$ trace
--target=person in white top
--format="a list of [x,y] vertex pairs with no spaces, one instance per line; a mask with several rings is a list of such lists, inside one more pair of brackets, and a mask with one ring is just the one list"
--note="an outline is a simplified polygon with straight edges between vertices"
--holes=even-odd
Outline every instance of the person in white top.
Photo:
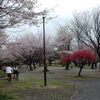
[[12,79],[12,75],[13,71],[12,67],[8,66],[7,68],[6,66],[6,72],[8,81],[11,81]]

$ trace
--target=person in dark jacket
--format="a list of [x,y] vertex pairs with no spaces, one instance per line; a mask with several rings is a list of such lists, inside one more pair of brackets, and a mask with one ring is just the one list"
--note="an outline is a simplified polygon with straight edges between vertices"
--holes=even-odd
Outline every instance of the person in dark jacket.
[[13,76],[14,74],[13,79],[18,80],[19,74],[18,67],[14,67],[16,68],[13,68]]

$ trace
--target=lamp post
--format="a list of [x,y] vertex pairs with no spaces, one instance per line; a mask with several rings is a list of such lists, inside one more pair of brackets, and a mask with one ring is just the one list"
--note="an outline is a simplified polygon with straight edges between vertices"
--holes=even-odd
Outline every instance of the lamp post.
[[45,16],[44,13],[42,18],[43,20],[43,56],[44,68],[44,86],[47,86],[47,78],[46,74],[47,68],[46,59],[46,55],[45,42]]
[[[46,58],[45,54],[46,56],[46,54],[45,50],[46,52],[45,47],[45,18],[47,13],[45,9],[41,14],[42,14],[43,24],[43,55],[44,69],[44,86],[47,86],[47,78],[46,73],[47,69]],[[33,6],[31,1],[28,1],[27,0],[26,5],[28,9],[32,9]]]

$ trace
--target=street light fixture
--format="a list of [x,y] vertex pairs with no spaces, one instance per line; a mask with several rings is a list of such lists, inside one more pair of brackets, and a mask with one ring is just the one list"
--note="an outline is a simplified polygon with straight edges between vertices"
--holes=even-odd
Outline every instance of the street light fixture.
[[47,78],[46,74],[47,68],[46,59],[46,55],[45,42],[45,21],[46,15],[46,11],[44,11],[42,15],[44,16],[42,16],[43,22],[43,56],[44,68],[44,86],[47,86]]

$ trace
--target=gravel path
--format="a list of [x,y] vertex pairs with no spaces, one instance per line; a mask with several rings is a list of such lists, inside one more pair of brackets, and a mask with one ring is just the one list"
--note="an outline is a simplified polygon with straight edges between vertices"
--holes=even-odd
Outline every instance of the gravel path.
[[[98,72],[94,70],[88,69],[84,69],[83,72],[84,75],[87,75],[95,77],[96,78],[86,79],[81,80],[83,79],[72,79],[68,78],[70,79],[61,78],[67,75],[68,76],[73,75],[74,77],[76,73],[77,76],[77,70],[79,69],[72,69],[68,71],[64,70],[64,68],[60,67],[51,67],[47,69],[51,70],[51,71],[55,73],[53,74],[51,74],[47,75],[47,78],[50,79],[54,79],[61,80],[74,83],[75,84],[77,88],[77,92],[76,93],[71,99],[72,100],[100,100],[100,78],[99,78],[100,76]],[[32,75],[39,77],[43,77],[43,73],[41,74],[42,73],[38,74],[34,73],[35,72],[39,72],[43,70],[43,68],[40,68],[36,69],[36,71],[34,71],[26,75],[30,75],[34,74]],[[98,79],[97,77],[98,75]]]

